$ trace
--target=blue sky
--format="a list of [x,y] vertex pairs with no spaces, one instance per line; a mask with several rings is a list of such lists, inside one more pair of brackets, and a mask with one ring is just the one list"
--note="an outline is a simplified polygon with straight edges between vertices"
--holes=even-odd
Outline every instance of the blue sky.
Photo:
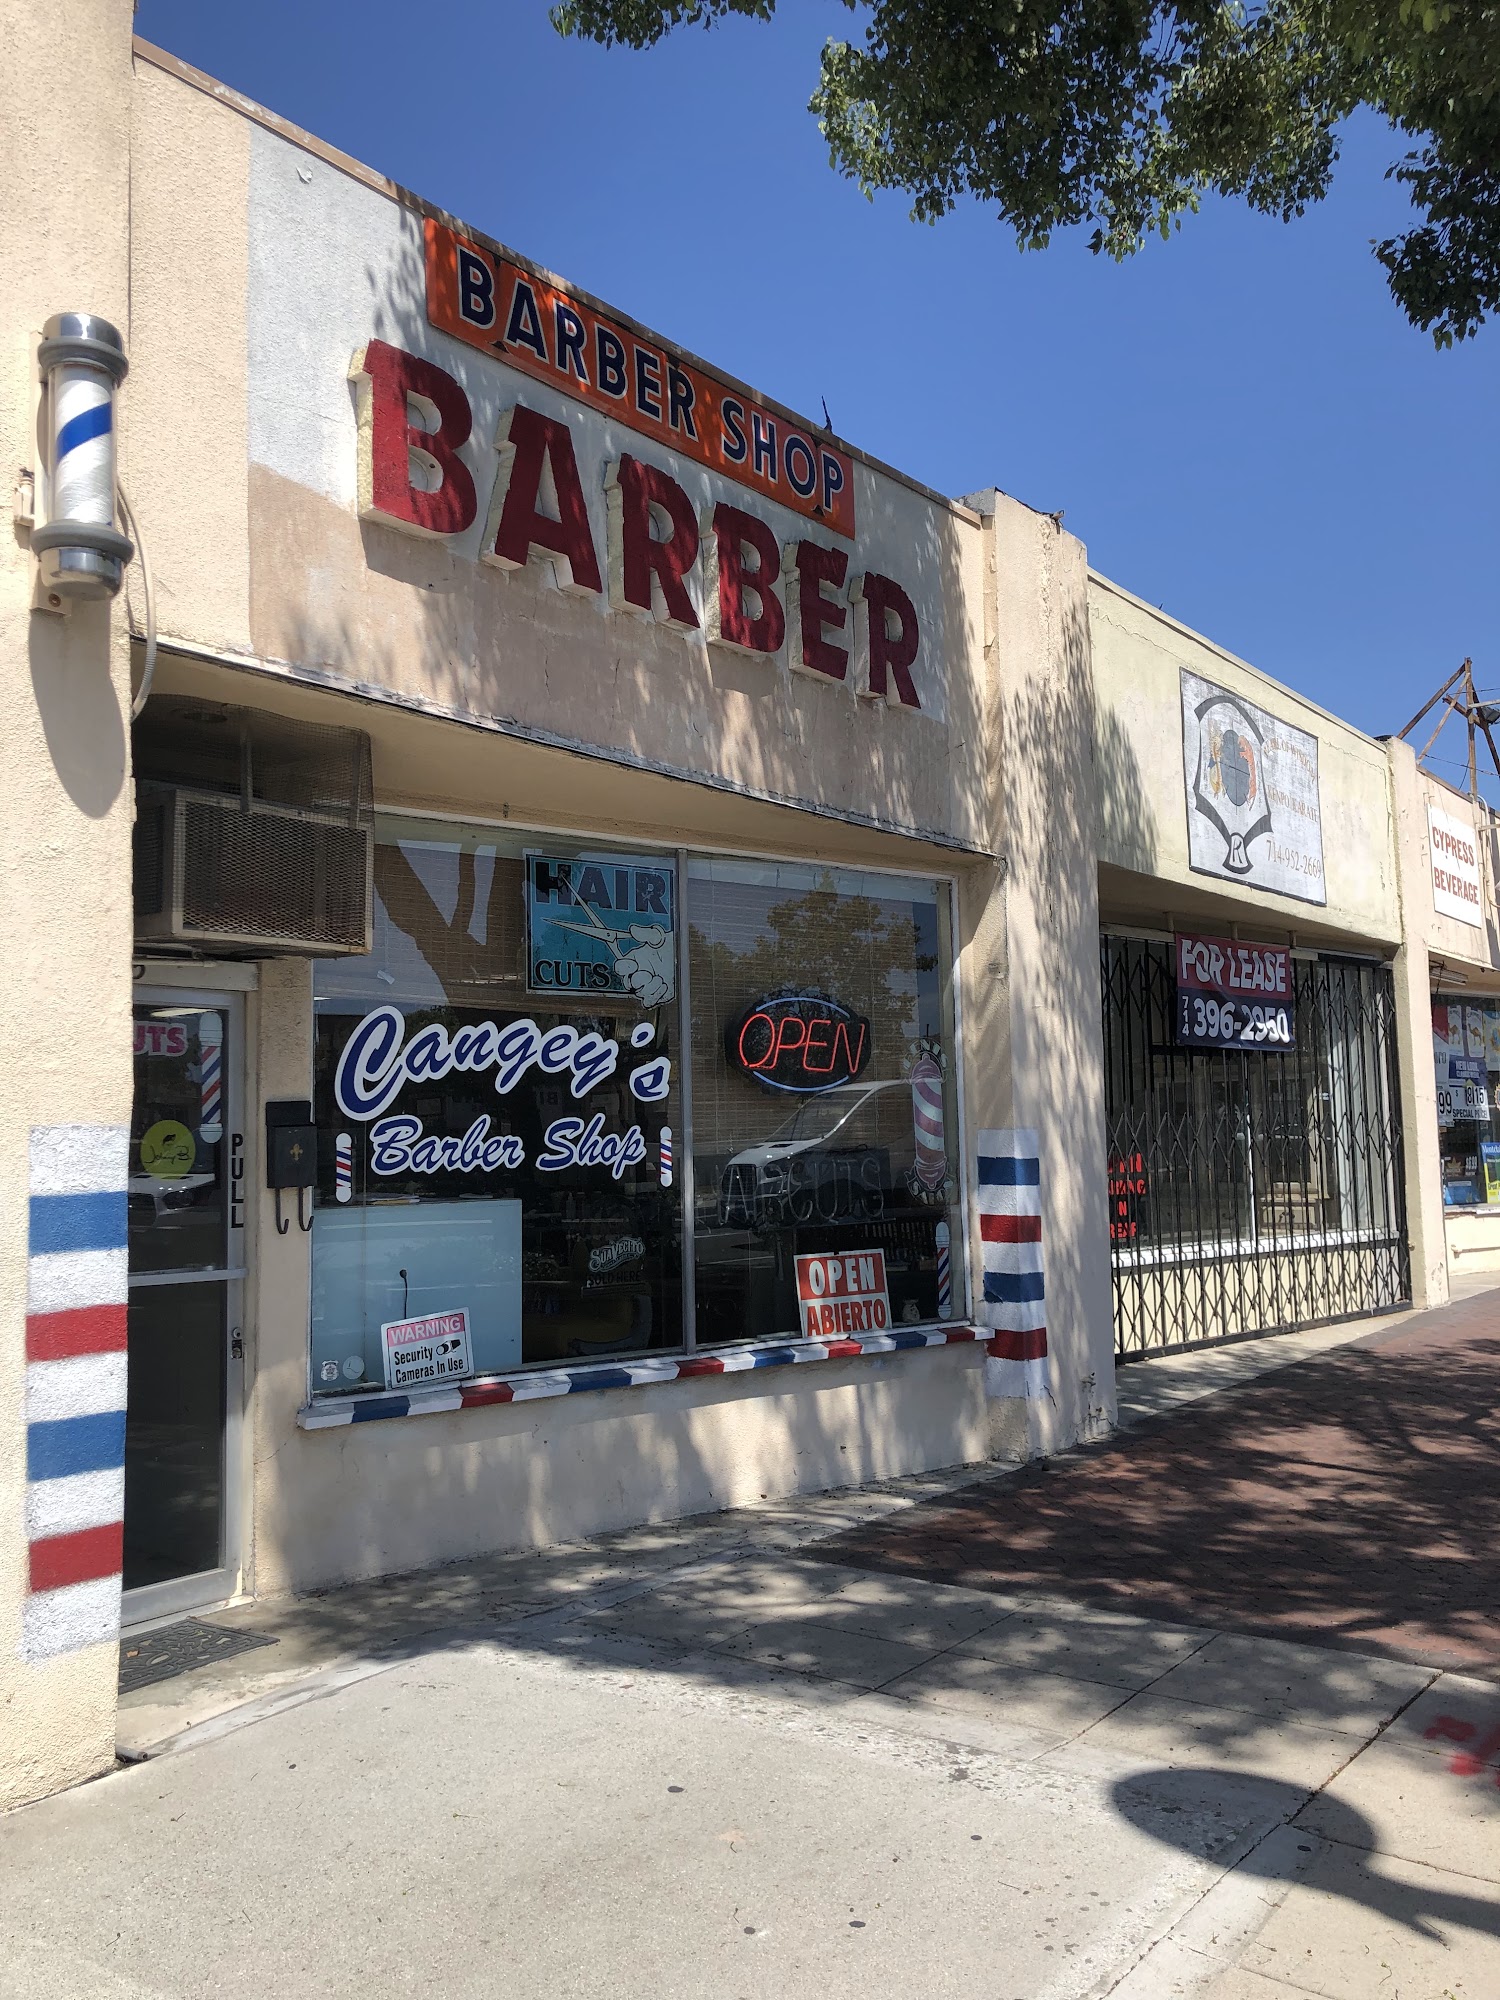
[[1350,132],[1332,199],[1290,227],[1219,204],[1122,267],[1091,256],[1075,234],[1024,258],[992,216],[969,204],[935,228],[911,223],[898,197],[870,202],[832,172],[807,102],[824,38],[848,34],[858,18],[834,0],[790,0],[775,23],[681,31],[644,56],[562,41],[540,0],[364,0],[262,0],[253,8],[140,0],[137,31],[814,418],[824,398],[841,435],[933,486],[956,495],[990,483],[1066,518],[1099,570],[1374,733],[1398,729],[1467,653],[1483,686],[1500,689],[1495,580],[1500,531],[1499,326],[1442,355],[1392,305],[1368,243],[1402,226],[1403,198],[1381,179],[1397,142],[1370,120]]

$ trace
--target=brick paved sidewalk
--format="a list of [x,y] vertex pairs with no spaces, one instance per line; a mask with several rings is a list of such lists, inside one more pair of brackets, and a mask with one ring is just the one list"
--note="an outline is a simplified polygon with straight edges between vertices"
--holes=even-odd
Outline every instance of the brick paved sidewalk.
[[1145,1423],[1113,1439],[819,1544],[817,1558],[991,1590],[1047,1590],[1149,1616],[1372,1652],[1500,1679],[1500,1292],[1488,1292]]

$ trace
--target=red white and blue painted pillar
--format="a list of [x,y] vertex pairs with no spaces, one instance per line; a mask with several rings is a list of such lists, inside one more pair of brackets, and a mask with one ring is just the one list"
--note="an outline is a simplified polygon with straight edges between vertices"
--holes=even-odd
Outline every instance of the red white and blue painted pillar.
[[128,1127],[79,1124],[34,1128],[30,1133],[25,1395],[27,1582],[22,1611],[22,1653],[33,1662],[118,1640],[120,1618],[126,1393]]
[[996,1128],[978,1133],[976,1192],[982,1261],[977,1303],[979,1324],[990,1330],[986,1364],[986,1390],[991,1397],[1045,1398],[1049,1393],[1045,1282],[1042,1239],[1042,1193],[1038,1133],[1032,1128]]

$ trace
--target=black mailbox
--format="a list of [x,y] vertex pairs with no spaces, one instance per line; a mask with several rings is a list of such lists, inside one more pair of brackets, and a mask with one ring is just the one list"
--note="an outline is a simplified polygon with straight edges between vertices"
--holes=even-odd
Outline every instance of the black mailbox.
[[276,1193],[276,1220],[278,1232],[285,1235],[291,1225],[281,1217],[280,1191],[291,1188],[298,1191],[298,1222],[305,1232],[312,1228],[310,1212],[304,1213],[301,1190],[314,1190],[317,1180],[317,1134],[310,1100],[272,1100],[265,1104],[267,1186]]

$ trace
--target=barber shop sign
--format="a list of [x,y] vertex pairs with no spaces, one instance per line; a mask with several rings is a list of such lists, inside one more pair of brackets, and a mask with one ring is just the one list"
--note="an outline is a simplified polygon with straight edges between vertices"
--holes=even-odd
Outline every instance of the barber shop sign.
[[[922,633],[917,609],[902,582],[857,560],[853,461],[829,440],[504,256],[429,220],[427,227],[428,316],[434,327],[491,357],[500,371],[502,409],[492,438],[476,438],[471,398],[455,376],[429,359],[373,338],[352,359],[359,428],[358,506],[361,517],[425,537],[462,538],[483,518],[478,560],[505,572],[543,566],[557,587],[754,658],[784,657],[791,668],[907,713],[922,710]],[[696,502],[676,474],[706,472],[807,521],[808,532],[783,538],[761,510],[722,498]],[[647,441],[652,456],[599,452],[600,415]],[[563,394],[590,414],[568,422],[527,401],[528,378]],[[591,489],[605,521],[602,539],[590,514]]]

